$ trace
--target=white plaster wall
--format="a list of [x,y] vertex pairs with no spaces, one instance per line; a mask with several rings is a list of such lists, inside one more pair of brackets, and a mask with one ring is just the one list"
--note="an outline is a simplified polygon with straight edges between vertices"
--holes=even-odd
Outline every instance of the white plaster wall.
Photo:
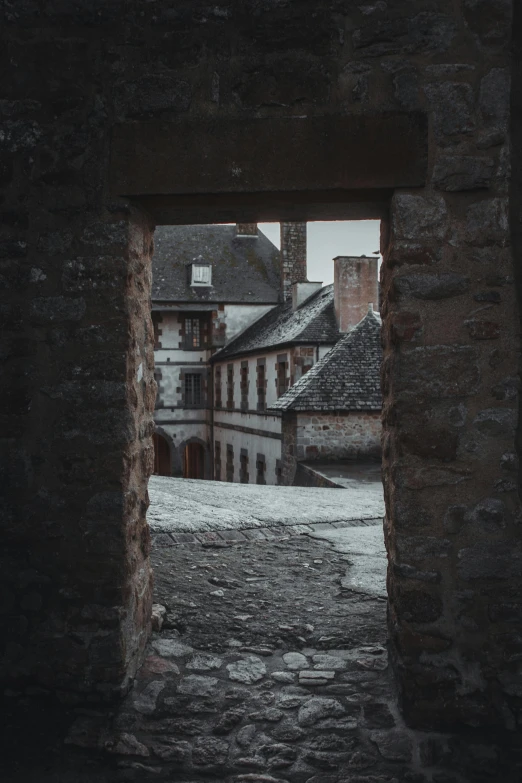
[[267,312],[272,309],[274,305],[249,305],[227,304],[224,310],[224,317],[226,325],[226,344]]
[[161,331],[160,340],[163,349],[178,349],[180,340],[181,340],[180,333],[181,324],[178,321],[178,316],[177,312],[161,312],[161,320],[159,323],[159,328]]
[[210,421],[210,411],[205,409],[186,409],[177,407],[172,410],[169,408],[157,409],[155,412],[155,420],[159,425],[163,422],[168,422],[173,421],[177,422],[190,421],[198,422],[203,420],[209,423]]
[[[159,382],[161,389],[161,403],[164,409],[180,405],[182,401],[182,396],[181,392],[176,390],[181,388],[180,372],[181,368],[177,365],[170,365],[157,365],[157,369],[161,371],[161,379]],[[158,408],[155,414],[159,414],[163,408]]]
[[[277,400],[277,373],[276,368],[277,356],[287,354],[287,362],[291,359],[291,349],[282,350],[256,354],[219,363],[221,370],[222,396],[222,405],[226,410],[227,390],[227,367],[231,362],[234,366],[234,408],[240,409],[241,405],[240,373],[242,361],[248,360],[249,366],[248,379],[249,383],[248,392],[248,408],[253,411],[257,410],[258,397],[257,392],[257,361],[260,357],[265,359],[266,395],[266,402],[267,408]],[[286,370],[289,378],[290,371]]]
[[214,424],[222,423],[266,431],[277,434],[281,434],[281,417],[273,415],[266,415],[236,411],[228,411],[225,409],[216,409],[214,412]]
[[276,461],[281,459],[281,440],[220,428],[219,423],[215,422],[214,429],[214,441],[219,441],[221,445],[221,480],[226,481],[226,460],[227,444],[232,445],[234,450],[234,483],[240,483],[240,453],[242,448],[248,450],[249,464],[249,484],[255,484],[257,472],[256,467],[257,453],[264,454],[266,467],[265,475],[266,484],[276,485]]

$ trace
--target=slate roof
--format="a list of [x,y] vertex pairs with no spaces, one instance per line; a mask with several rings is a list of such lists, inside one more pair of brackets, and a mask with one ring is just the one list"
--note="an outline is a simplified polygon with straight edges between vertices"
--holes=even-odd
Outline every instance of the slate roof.
[[380,369],[382,358],[380,336],[381,320],[371,310],[354,328],[339,340],[335,346],[273,404],[270,409],[282,411],[331,411],[352,410],[369,411],[380,410],[382,405],[380,382]]
[[250,326],[214,355],[213,360],[217,361],[236,355],[269,350],[289,344],[335,344],[340,338],[334,309],[333,284],[322,288],[311,296],[294,311],[290,302],[276,306]]
[[[161,226],[156,229],[154,237],[152,302],[212,302],[277,304],[281,298],[279,250],[258,228],[257,237],[236,236],[236,225],[201,225],[197,226]],[[212,287],[190,287],[190,266],[193,261],[212,264]]]

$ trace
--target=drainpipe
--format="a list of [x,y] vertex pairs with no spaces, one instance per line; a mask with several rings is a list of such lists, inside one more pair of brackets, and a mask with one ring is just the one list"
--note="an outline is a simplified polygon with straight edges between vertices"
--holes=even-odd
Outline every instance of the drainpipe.
[[210,365],[211,370],[210,375],[210,383],[211,387],[209,395],[210,405],[210,436],[211,452],[210,456],[211,470],[211,479],[215,479],[215,473],[214,456],[215,452],[214,441],[214,390],[215,386],[214,377],[214,365]]

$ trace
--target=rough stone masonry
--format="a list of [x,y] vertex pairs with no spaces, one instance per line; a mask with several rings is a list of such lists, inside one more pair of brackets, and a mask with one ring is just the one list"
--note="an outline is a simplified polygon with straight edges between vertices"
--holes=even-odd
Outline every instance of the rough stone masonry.
[[451,724],[515,726],[521,719],[521,596],[522,558],[518,472],[519,305],[521,234],[521,97],[510,86],[521,81],[522,10],[508,0],[397,0],[393,2],[230,0],[143,3],[136,0],[24,0],[1,4],[2,62],[0,157],[0,242],[3,381],[2,386],[3,545],[0,568],[6,635],[1,671],[3,683],[73,702],[112,699],[126,689],[140,662],[149,631],[151,599],[146,487],[152,464],[153,336],[149,312],[151,237],[155,222],[255,221],[268,216],[288,222],[346,215],[382,218],[384,465],[391,654],[407,722],[421,727]]

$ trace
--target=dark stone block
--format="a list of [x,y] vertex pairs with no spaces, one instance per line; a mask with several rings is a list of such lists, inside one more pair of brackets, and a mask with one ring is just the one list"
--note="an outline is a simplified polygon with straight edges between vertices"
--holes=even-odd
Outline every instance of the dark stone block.
[[444,426],[436,428],[421,421],[418,428],[409,428],[400,431],[399,438],[399,442],[402,448],[408,453],[428,458],[435,458],[445,461],[451,461],[456,459],[459,442],[459,437],[457,433]]
[[47,323],[69,321],[78,321],[82,319],[86,310],[86,303],[84,298],[73,298],[61,296],[53,297],[42,297],[34,299],[31,304],[31,313],[35,320],[40,322]]
[[512,578],[520,578],[522,574],[522,551],[509,543],[481,541],[469,547],[461,549],[458,553],[458,571],[460,578],[467,582],[477,579],[489,579],[504,580]]
[[434,113],[434,125],[437,136],[442,141],[448,136],[471,133],[475,128],[473,88],[468,84],[457,82],[444,82],[437,84],[425,85],[424,90]]
[[448,298],[460,295],[466,292],[469,288],[469,279],[460,275],[452,273],[445,274],[410,274],[398,276],[394,278],[394,287],[400,294],[423,300],[436,300]]
[[391,713],[387,704],[373,703],[364,704],[364,717],[366,728],[381,728],[379,729],[392,728],[395,726],[395,721]]
[[421,108],[420,91],[420,87],[418,75],[415,71],[406,70],[400,72],[394,77],[393,81],[395,92],[395,97],[402,108],[409,110],[417,110]]
[[468,156],[445,155],[438,158],[433,173],[433,183],[440,190],[453,192],[482,189],[486,189],[490,186],[496,162],[491,158]]
[[467,211],[466,238],[472,245],[485,246],[497,243],[502,243],[505,239],[508,224],[507,201],[500,198],[494,198],[472,204]]
[[491,45],[507,42],[509,34],[512,11],[512,6],[510,0],[464,0],[464,15],[469,28],[478,36],[483,43]]
[[489,340],[498,339],[501,335],[501,326],[498,322],[476,319],[472,319],[465,322],[465,324],[468,329],[470,335],[473,339],[480,340]]
[[140,118],[165,114],[169,115],[187,111],[190,106],[192,95],[192,90],[190,84],[175,73],[170,74],[159,73],[148,75],[144,75],[134,82],[123,82],[118,91],[116,105],[119,116],[123,117]]
[[409,19],[407,16],[397,19],[378,21],[354,32],[353,37],[353,45],[356,50],[361,50],[366,57],[380,57],[384,55],[409,54],[417,51],[428,52],[443,52],[449,47],[455,34],[455,24],[451,18],[440,14],[429,12],[423,12]]
[[406,621],[417,623],[426,623],[433,622],[441,616],[443,609],[443,604],[440,597],[420,590],[408,590],[399,590],[394,603],[396,609]]
[[399,360],[399,370],[395,388],[403,395],[436,399],[468,396],[476,393],[479,387],[480,373],[477,361],[479,355],[474,348],[463,346],[431,346],[415,348],[403,354]]
[[481,433],[490,437],[497,437],[514,433],[514,429],[516,425],[516,411],[512,409],[498,408],[491,408],[482,411],[476,416],[473,422],[475,426]]

